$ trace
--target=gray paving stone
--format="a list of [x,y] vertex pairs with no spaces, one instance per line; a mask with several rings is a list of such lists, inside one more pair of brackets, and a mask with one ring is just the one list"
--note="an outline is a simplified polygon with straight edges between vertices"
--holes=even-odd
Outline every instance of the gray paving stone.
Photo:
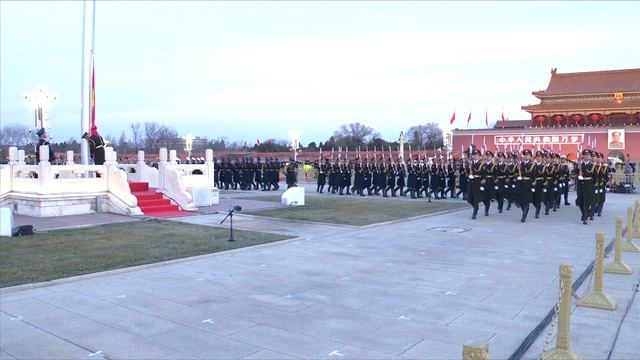
[[222,336],[228,335],[251,327],[257,325],[252,322],[226,316],[216,313],[204,311],[192,308],[188,310],[167,313],[157,316],[160,318],[172,321],[185,326],[213,333]]
[[[468,211],[360,228],[307,224],[293,227],[285,221],[238,216],[239,228],[275,231],[304,236],[299,239],[223,253],[157,267],[106,275],[42,288],[0,292],[0,327],[0,343],[10,340],[15,344],[34,343],[34,350],[56,345],[63,356],[75,346],[61,338],[83,339],[92,351],[109,350],[114,358],[135,355],[160,358],[233,357],[263,358],[273,356],[308,358],[459,358],[466,342],[489,342],[493,360],[508,356],[557,301],[559,263],[574,263],[574,280],[594,258],[594,232],[605,231],[607,242],[612,238],[614,215],[624,214],[631,198],[611,193],[603,216],[585,226],[581,225],[576,207],[564,207],[552,217],[520,223],[518,210],[470,221]],[[631,296],[630,286],[634,278],[606,274],[604,287],[619,299],[620,308],[612,313],[577,308],[572,315],[572,346],[590,357],[604,357],[622,314],[621,308]],[[637,354],[637,334],[640,330],[640,306],[635,304],[623,326],[613,359]],[[176,220],[212,225],[219,215],[204,215]],[[523,358],[532,360],[540,353],[544,340],[539,338]],[[140,352],[124,349],[114,353],[114,343],[131,344],[141,342]],[[640,269],[640,255],[624,254],[624,258],[636,271]],[[469,229],[456,235],[433,229],[444,225]],[[40,340],[38,330],[27,323],[31,318],[52,334]],[[1,348],[10,356],[15,356],[10,349]]]
[[17,359],[6,352],[2,350],[0,350],[0,360],[10,360]]
[[266,360],[287,359],[300,359],[297,357],[277,352],[270,350],[260,350],[253,353],[243,358],[249,360]]
[[[11,356],[16,358],[25,359],[50,359],[73,358],[86,358],[89,353],[84,349],[71,342],[39,329],[21,320],[9,320],[11,330],[6,330],[7,323],[2,325],[4,329],[0,337],[0,348]],[[0,321],[5,322],[7,318],[3,317]]]
[[160,359],[176,353],[176,348],[172,348],[170,343],[154,341],[122,331],[113,329],[106,331],[97,328],[95,331],[72,338],[71,341],[91,350],[94,355],[98,353],[104,357],[110,359]]
[[188,328],[183,328],[178,330],[163,333],[152,336],[148,339],[162,343],[184,352],[206,359],[238,359],[254,353],[261,349],[246,342],[237,341],[229,338],[219,336],[211,333]]
[[423,339],[412,347],[404,352],[401,357],[405,359],[423,359],[446,360],[456,360],[461,359],[462,353],[462,346],[453,345],[431,340]]

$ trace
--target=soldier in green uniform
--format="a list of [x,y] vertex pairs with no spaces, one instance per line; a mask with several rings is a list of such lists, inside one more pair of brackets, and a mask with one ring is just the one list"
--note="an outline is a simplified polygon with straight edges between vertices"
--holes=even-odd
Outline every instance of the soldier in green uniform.
[[496,174],[496,166],[494,160],[494,153],[490,151],[485,151],[485,157],[486,157],[484,166],[483,179],[484,195],[483,199],[485,210],[485,216],[489,216],[489,210],[492,199],[496,199],[496,184],[495,180]]
[[476,219],[479,208],[479,203],[483,201],[483,190],[481,189],[482,185],[484,165],[480,158],[481,153],[478,149],[474,149],[471,154],[472,156],[472,160],[469,165],[469,190],[467,200],[468,203],[472,205],[473,209],[472,219]]
[[532,152],[528,149],[524,149],[522,153],[523,160],[518,165],[517,171],[516,200],[517,204],[519,205],[522,211],[522,215],[521,222],[525,222],[528,214],[530,205],[533,200],[535,191],[534,182],[537,175],[537,169],[536,164],[531,161]]
[[595,201],[594,178],[594,165],[591,161],[592,152],[589,148],[582,151],[582,159],[576,168],[577,176],[577,194],[576,205],[580,207],[581,213],[581,222],[586,225],[588,219],[593,219],[593,213]]

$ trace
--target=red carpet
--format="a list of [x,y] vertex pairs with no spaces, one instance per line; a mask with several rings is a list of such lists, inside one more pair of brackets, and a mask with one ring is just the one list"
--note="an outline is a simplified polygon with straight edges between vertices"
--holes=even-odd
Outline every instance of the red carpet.
[[162,193],[157,193],[155,188],[149,188],[148,183],[146,182],[130,182],[129,186],[132,193],[137,199],[137,203],[144,215],[156,217],[172,217],[193,215],[193,213],[184,211],[178,207],[180,206],[171,204],[170,200],[163,197]]

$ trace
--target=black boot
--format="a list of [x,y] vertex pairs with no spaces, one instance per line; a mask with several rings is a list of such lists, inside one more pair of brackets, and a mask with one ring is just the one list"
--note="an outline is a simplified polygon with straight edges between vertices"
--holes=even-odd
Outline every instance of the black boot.
[[550,207],[549,204],[545,204],[545,215],[549,215],[549,211]]
[[473,210],[472,219],[476,219],[478,211],[478,206],[474,206]]
[[539,218],[539,214],[541,209],[541,206],[536,206],[535,218]]
[[522,207],[522,217],[521,222],[525,223],[528,214],[529,208],[529,206],[525,206],[527,207]]
[[489,206],[490,206],[489,204],[485,204],[485,216],[489,216]]
[[507,203],[507,207],[506,210],[509,211],[511,207],[511,203],[512,203],[510,199]]
[[384,188],[382,191],[383,193],[383,197],[386,198],[388,197],[388,189]]

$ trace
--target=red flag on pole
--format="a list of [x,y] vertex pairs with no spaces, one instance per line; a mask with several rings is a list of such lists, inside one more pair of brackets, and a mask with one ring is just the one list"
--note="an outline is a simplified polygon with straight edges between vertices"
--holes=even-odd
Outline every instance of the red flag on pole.
[[450,125],[453,125],[455,121],[455,110],[450,120]]
[[485,123],[488,128],[488,112],[486,108],[485,110]]
[[91,91],[91,106],[90,104],[91,112],[91,118],[90,116],[91,124],[91,133],[93,134],[97,134],[97,128],[95,124],[95,105],[96,101],[95,92],[95,65],[93,61],[92,62],[92,70]]
[[505,119],[504,112],[502,112],[501,118],[502,124],[502,128],[504,128],[505,124]]
[[468,127],[471,119],[471,111],[468,116],[467,123],[467,125]]

